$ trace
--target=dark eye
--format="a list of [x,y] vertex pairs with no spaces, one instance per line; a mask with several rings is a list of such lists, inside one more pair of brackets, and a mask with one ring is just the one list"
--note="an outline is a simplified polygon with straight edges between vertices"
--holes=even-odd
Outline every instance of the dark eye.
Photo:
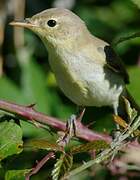
[[48,23],[48,26],[52,27],[56,26],[57,22],[55,20],[51,19],[52,20],[48,20],[47,25]]

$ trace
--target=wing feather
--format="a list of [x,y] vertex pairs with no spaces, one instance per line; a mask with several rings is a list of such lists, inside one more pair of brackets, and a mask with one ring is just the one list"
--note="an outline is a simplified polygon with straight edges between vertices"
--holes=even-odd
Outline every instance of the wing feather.
[[115,52],[111,46],[107,45],[104,47],[104,51],[106,56],[106,62],[107,62],[106,66],[107,66],[115,72],[121,75],[124,80],[124,81],[127,85],[129,82],[129,76],[125,68],[123,63],[119,57]]

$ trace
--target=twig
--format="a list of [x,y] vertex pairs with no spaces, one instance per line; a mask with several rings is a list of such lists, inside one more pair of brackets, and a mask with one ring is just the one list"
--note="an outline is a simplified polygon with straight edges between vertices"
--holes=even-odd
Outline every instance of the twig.
[[88,161],[88,162],[77,168],[71,171],[71,172],[65,177],[69,179],[71,177],[75,175],[92,166],[93,165],[101,163],[106,160],[110,158],[110,157],[114,157],[118,151],[127,144],[127,141],[126,141],[128,137],[134,133],[132,132],[135,132],[140,125],[140,115],[131,126],[124,130],[120,136],[115,138],[110,145],[110,148],[107,149],[100,153],[96,159]]
[[[34,124],[34,122],[41,123],[39,124],[47,125],[55,129],[55,130],[64,131],[65,131],[66,125],[67,124],[58,119],[53,117],[48,116],[42,113],[36,111],[33,106],[25,106],[19,105],[9,102],[1,100],[0,101],[0,110],[2,110],[6,112],[8,112],[15,115],[20,117],[22,119],[28,121],[26,120],[30,120],[30,122]],[[89,129],[85,126],[79,121],[76,122],[77,131],[76,133],[77,137],[88,141],[99,140],[104,140],[109,143],[110,143],[112,138],[108,135],[94,132],[93,131]]]
[[55,154],[52,152],[51,152],[45,156],[42,160],[38,162],[36,166],[30,171],[32,172],[29,172],[26,176],[25,180],[30,180],[30,177],[38,172],[46,162],[50,159],[55,157]]
[[127,171],[138,171],[138,174],[140,174],[140,166],[135,164],[128,164],[128,163],[123,161],[123,159],[118,159],[116,158],[112,163],[108,165],[108,167],[112,174],[115,175],[123,174],[127,172],[127,174],[131,173]]

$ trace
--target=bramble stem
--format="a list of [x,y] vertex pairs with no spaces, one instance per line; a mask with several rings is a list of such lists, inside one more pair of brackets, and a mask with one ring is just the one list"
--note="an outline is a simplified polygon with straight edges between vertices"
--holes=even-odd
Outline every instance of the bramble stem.
[[24,180],[30,180],[30,177],[38,172],[46,162],[50,159],[55,157],[54,153],[52,152],[50,152],[50,153],[46,155],[43,159],[40,160],[37,164],[31,171],[32,172],[30,172],[26,175],[26,179]]
[[120,137],[117,137],[111,142],[110,147],[99,154],[96,159],[88,161],[89,162],[85,163],[81,166],[71,171],[71,172],[65,177],[69,179],[71,177],[75,175],[92,166],[96,164],[99,164],[110,158],[115,156],[119,150],[120,150],[127,145],[128,142],[127,139],[131,135],[137,130],[140,125],[140,115],[131,126],[130,126],[122,132],[119,136]]
[[[30,120],[31,123],[37,122],[44,125],[47,125],[55,129],[55,130],[64,131],[65,131],[66,125],[67,124],[58,119],[53,117],[48,116],[42,113],[38,112],[34,109],[33,105],[27,106],[19,105],[9,102],[1,100],[0,101],[0,110],[2,110],[6,112],[8,112],[17,116],[24,120]],[[110,143],[112,138],[108,135],[103,134],[99,133],[97,133],[89,129],[85,126],[79,121],[77,121],[76,124],[77,128],[77,132],[76,133],[77,137],[88,141],[99,140],[104,140],[109,143]]]

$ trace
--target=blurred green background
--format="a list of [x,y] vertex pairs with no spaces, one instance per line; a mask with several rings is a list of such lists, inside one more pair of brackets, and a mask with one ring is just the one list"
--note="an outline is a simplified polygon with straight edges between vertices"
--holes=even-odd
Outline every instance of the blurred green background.
[[[15,29],[7,24],[14,19],[21,20],[25,17],[29,17],[45,9],[53,7],[65,7],[71,9],[85,21],[90,31],[95,35],[111,43],[115,42],[120,37],[128,36],[136,32],[140,32],[140,0],[59,0],[28,0],[24,1],[20,0],[0,0],[0,23],[1,27],[0,32],[0,47],[1,56],[0,58],[3,63],[3,66],[0,70],[0,99],[5,100],[24,105],[29,105],[36,102],[36,108],[38,111],[46,113],[48,115],[57,117],[66,120],[70,115],[76,111],[76,106],[68,99],[62,93],[57,86],[54,76],[51,71],[48,62],[48,55],[46,50],[40,39],[33,33],[27,30],[24,31],[18,28]],[[120,56],[125,64],[130,76],[130,85],[127,86],[129,90],[139,104],[140,104],[140,38],[134,38],[121,43],[114,47],[117,52]],[[109,107],[99,108],[92,107],[87,109],[83,121],[83,123],[87,125],[92,122],[94,123],[90,126],[93,130],[108,133],[114,128],[114,123],[112,119],[112,109],[108,108]],[[12,156],[9,162],[9,159],[4,161],[5,168],[14,169],[18,169],[31,168],[37,158],[38,160],[46,153],[42,151],[40,152],[34,152],[31,157],[29,152],[25,152],[16,157]],[[38,129],[27,123],[21,122],[23,130],[23,139],[38,138],[44,138],[56,141],[56,136],[51,134],[44,130]],[[81,175],[75,178],[74,180],[81,179],[81,180],[88,179],[100,179],[107,179],[105,178],[115,179],[119,177],[111,176],[110,172],[102,169],[102,174],[98,173],[94,176],[94,173],[86,171]],[[40,173],[32,178],[34,180],[39,179],[41,173],[41,179],[47,179],[46,170],[48,172],[53,163],[51,163],[43,168]],[[2,173],[0,173],[2,179]]]

